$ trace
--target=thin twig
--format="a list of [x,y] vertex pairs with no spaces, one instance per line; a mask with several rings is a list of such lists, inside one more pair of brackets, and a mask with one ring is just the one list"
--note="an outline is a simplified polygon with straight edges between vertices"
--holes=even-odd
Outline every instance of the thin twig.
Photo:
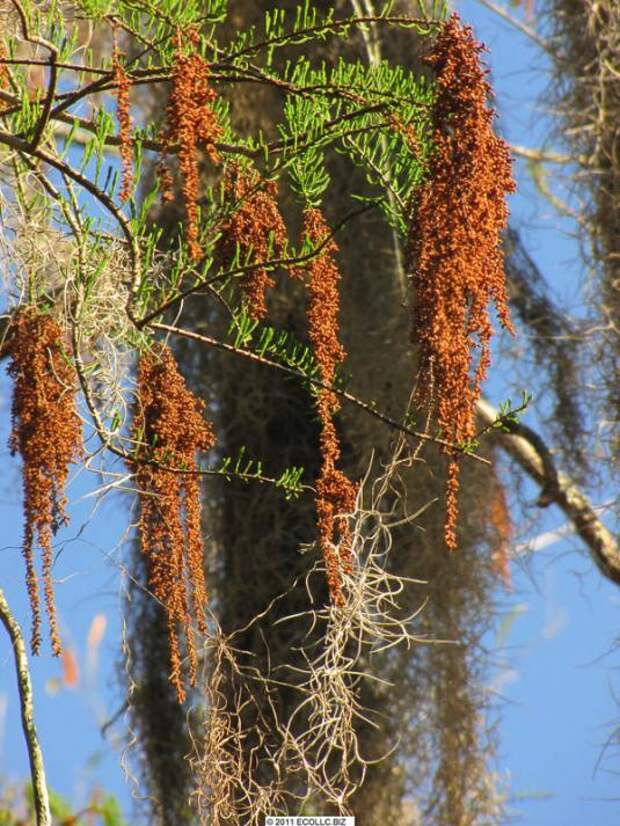
[[574,156],[532,148],[520,145],[510,144],[510,149],[513,154],[535,162],[552,163],[562,165],[573,163],[578,163],[585,166],[590,166],[591,164],[587,156],[583,155]]
[[58,51],[54,44],[39,35],[35,35],[30,32],[26,14],[19,0],[11,0],[20,20],[23,39],[31,44],[45,48],[49,54],[49,58],[47,64],[50,68],[50,77],[42,110],[33,135],[30,146],[31,151],[36,150],[41,140],[46,127],[49,121],[52,106],[56,92],[58,76],[58,67],[56,63],[58,56]]
[[34,719],[33,704],[33,695],[26,647],[20,627],[13,615],[6,600],[3,590],[0,587],[0,619],[10,637],[13,649],[21,713],[22,728],[28,751],[36,820],[37,826],[51,826],[52,823],[43,757],[39,742]]
[[414,430],[402,424],[376,409],[370,404],[339,388],[323,382],[296,369],[279,363],[245,349],[240,348],[214,338],[185,329],[161,323],[150,323],[150,328],[194,340],[272,368],[276,369],[306,381],[317,387],[327,390],[348,401],[396,431],[446,447],[453,451],[461,453],[483,464],[490,465],[490,461],[483,457],[471,452],[466,451],[450,442],[423,432]]
[[477,0],[489,10],[496,14],[520,32],[530,39],[543,50],[549,54],[553,54],[553,49],[549,42],[544,39],[539,35],[530,27],[512,15],[503,8],[490,0]]
[[432,28],[440,28],[444,21],[406,16],[375,15],[371,16],[353,17],[327,22],[259,42],[226,56],[227,62],[245,55],[254,54],[259,51],[282,45],[288,41],[319,34],[326,31],[348,28],[365,24],[377,24],[381,23],[404,27],[424,26]]
[[141,330],[157,317],[189,296],[206,288],[212,288],[215,283],[220,283],[234,277],[239,277],[260,269],[270,271],[280,268],[287,268],[298,267],[316,258],[326,246],[330,244],[335,235],[352,220],[373,209],[375,205],[371,204],[352,211],[342,218],[325,238],[308,253],[300,256],[271,259],[267,261],[259,261],[219,273],[208,280],[199,281],[161,304],[141,319],[135,320],[135,326]]
[[[620,549],[616,537],[606,527],[588,499],[568,475],[555,469],[551,455],[540,436],[529,428],[515,422],[512,433],[497,432],[498,444],[512,456],[526,473],[544,489],[544,504],[554,503],[568,516],[577,534],[587,546],[594,561],[601,572],[611,581],[620,584]],[[482,420],[490,425],[498,420],[499,412],[488,402],[481,398],[477,403],[477,412]]]

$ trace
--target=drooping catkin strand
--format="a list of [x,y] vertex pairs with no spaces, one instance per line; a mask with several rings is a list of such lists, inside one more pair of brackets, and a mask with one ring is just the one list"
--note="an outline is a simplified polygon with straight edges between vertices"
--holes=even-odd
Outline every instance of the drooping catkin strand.
[[494,534],[494,546],[491,557],[493,567],[507,591],[511,591],[512,581],[510,567],[510,548],[513,536],[513,526],[504,487],[498,477],[495,482],[490,502],[488,504],[488,520]]
[[[0,89],[5,89],[9,87],[10,83],[10,76],[7,64],[5,63],[0,63]],[[0,43],[0,59],[5,61],[8,56],[8,52],[4,43]],[[5,106],[0,106],[0,112],[4,107]]]
[[134,182],[133,175],[133,148],[134,144],[130,111],[130,96],[131,80],[127,74],[121,61],[117,45],[115,44],[113,52],[113,60],[114,80],[117,90],[117,119],[119,124],[120,152],[122,168],[122,176],[120,198],[123,202],[129,199],[132,191]]
[[182,665],[181,641],[184,636],[188,660],[189,684],[195,685],[197,662],[193,633],[194,621],[202,634],[207,630],[205,616],[207,597],[203,565],[203,546],[200,517],[200,487],[196,453],[210,450],[215,441],[212,427],[204,418],[204,403],[188,390],[170,350],[163,345],[141,355],[138,370],[138,394],[134,409],[132,432],[136,447],[132,466],[140,499],[139,538],[142,552],[147,556],[149,588],[166,609],[170,652],[170,679],[176,690],[179,702],[185,700],[185,684]]
[[[316,481],[316,503],[319,544],[324,557],[331,600],[337,604],[342,602],[342,571],[347,570],[350,564],[351,543],[347,519],[342,515],[354,511],[357,488],[336,465],[340,457],[340,446],[333,418],[339,406],[337,396],[329,390],[322,389],[317,396],[317,407],[322,426],[320,445],[322,463],[320,475]],[[309,336],[316,361],[319,365],[322,381],[327,384],[333,384],[337,365],[343,361],[346,355],[339,340],[339,290],[340,273],[334,257],[338,247],[331,238],[304,268],[308,279],[309,299],[308,313]],[[304,233],[314,248],[320,246],[330,234],[330,230],[320,210],[308,207],[304,213]],[[339,542],[339,555],[335,550],[335,539]]]
[[240,279],[240,288],[246,299],[250,316],[257,321],[265,317],[267,310],[265,300],[266,290],[275,284],[267,270],[259,265],[269,259],[281,255],[285,247],[287,235],[285,224],[277,204],[277,182],[263,179],[255,169],[242,169],[232,165],[227,168],[224,181],[225,203],[236,205],[230,216],[223,224],[219,252],[224,260],[232,260],[238,251],[240,263],[258,265]]
[[[201,146],[213,164],[218,164],[220,160],[215,144],[222,132],[212,105],[218,94],[209,86],[209,67],[204,58],[196,51],[198,37],[195,31],[191,30],[187,34],[187,39],[194,50],[188,54],[184,52],[180,32],[177,39],[177,52],[171,75],[171,93],[167,108],[167,126],[163,138],[163,156],[167,155],[167,148],[172,144],[178,144],[179,167],[182,180],[182,193],[185,212],[185,235],[191,258],[196,261],[201,259],[202,251],[199,243],[198,208],[199,174],[198,151]],[[169,172],[162,161],[159,167],[164,199],[169,197],[171,180]]]
[[12,424],[9,446],[12,454],[19,453],[23,461],[24,523],[23,555],[26,567],[26,580],[32,614],[31,648],[34,655],[39,653],[41,641],[40,597],[35,562],[35,543],[41,548],[44,596],[53,653],[57,656],[62,652],[55,607],[52,574],[53,555],[52,540],[60,526],[67,523],[64,490],[70,464],[80,458],[83,452],[81,424],[76,407],[76,390],[75,373],[63,350],[63,335],[60,326],[48,315],[44,315],[31,308],[22,308],[13,317],[9,342],[10,363],[7,371],[13,379]]
[[[413,311],[413,340],[419,345],[420,365],[416,401],[421,405],[436,404],[437,421],[445,439],[460,446],[475,435],[475,405],[490,362],[489,345],[493,330],[488,311],[489,302],[494,301],[501,324],[512,333],[506,300],[504,266],[499,237],[507,222],[506,194],[515,190],[507,144],[496,135],[493,128],[494,111],[486,105],[491,90],[479,58],[483,47],[474,41],[472,33],[454,13],[443,27],[427,60],[435,71],[438,92],[434,112],[434,154],[431,160],[429,180],[413,202],[409,249]],[[448,548],[456,548],[457,500],[459,481],[457,456],[452,454],[449,462],[445,538]],[[427,389],[433,384],[436,398],[429,400]]]

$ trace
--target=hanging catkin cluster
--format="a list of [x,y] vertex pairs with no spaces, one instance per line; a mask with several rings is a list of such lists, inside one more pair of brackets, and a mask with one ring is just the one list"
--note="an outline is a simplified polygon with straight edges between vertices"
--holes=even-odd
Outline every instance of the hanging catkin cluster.
[[[420,370],[417,399],[420,404],[436,403],[438,424],[445,439],[459,446],[475,435],[475,405],[490,361],[489,344],[493,332],[487,304],[494,300],[502,326],[512,330],[506,303],[504,266],[499,237],[507,222],[506,194],[514,190],[508,147],[493,131],[494,112],[485,104],[491,90],[478,57],[483,47],[474,41],[470,27],[463,27],[457,15],[452,15],[439,35],[428,61],[436,72],[438,90],[434,118],[434,155],[431,161],[430,178],[414,204],[410,237],[413,307],[413,336],[420,348]],[[457,458],[452,454],[448,472],[445,542],[449,548],[456,548],[457,497],[459,482]],[[436,399],[428,399],[427,388],[435,387]]]
[[[316,481],[316,502],[319,543],[324,557],[331,600],[337,604],[342,601],[341,571],[350,566],[350,535],[347,519],[340,515],[354,511],[357,488],[336,466],[341,452],[333,417],[339,406],[338,397],[332,392],[323,388],[318,394],[317,405],[322,426],[320,445],[322,463],[320,476]],[[330,238],[330,230],[321,212],[314,208],[307,208],[304,214],[304,234],[315,249],[323,245],[318,255],[312,258],[305,268],[308,280],[309,298],[308,314],[309,336],[323,382],[332,385],[335,377],[336,366],[344,360],[345,353],[339,341],[339,269],[333,257],[338,248],[334,240]],[[338,539],[339,555],[334,548],[335,533]]]
[[[282,254],[286,241],[286,228],[277,204],[277,185],[275,181],[264,180],[255,169],[242,170],[234,165],[227,169],[224,181],[225,202],[236,206],[222,227],[220,254],[224,260],[232,260],[239,250],[240,265],[258,265]],[[260,266],[255,266],[240,279],[240,287],[247,301],[250,316],[257,321],[266,316],[265,292],[275,284],[267,270]]]
[[[163,137],[164,157],[172,144],[178,144],[179,169],[181,174],[183,203],[186,215],[185,234],[191,258],[197,261],[203,256],[199,242],[198,221],[198,204],[199,179],[198,148],[203,147],[213,164],[218,164],[220,160],[215,144],[222,132],[212,105],[218,94],[209,86],[209,66],[197,50],[185,55],[180,32],[177,41],[177,53],[171,77],[172,88],[167,108],[167,129]],[[165,199],[172,198],[170,176],[162,161],[160,167]],[[198,37],[195,31],[189,30],[187,38],[193,50],[197,47]]]
[[180,634],[185,636],[190,684],[195,684],[197,661],[192,629],[194,620],[201,634],[206,632],[205,610],[207,597],[203,566],[203,547],[200,517],[200,488],[196,452],[209,450],[215,441],[211,425],[203,419],[204,404],[188,390],[169,348],[163,347],[141,355],[138,371],[138,395],[134,411],[133,436],[137,446],[132,466],[140,498],[139,536],[141,548],[148,561],[148,585],[155,597],[166,608],[170,651],[170,679],[181,703],[185,697],[181,655]]
[[9,445],[12,454],[19,453],[23,461],[24,529],[23,553],[26,567],[26,579],[32,613],[31,649],[34,655],[39,652],[41,640],[41,625],[39,587],[34,556],[35,543],[41,548],[45,602],[54,656],[62,653],[55,609],[52,579],[52,540],[58,528],[66,522],[64,489],[70,464],[82,455],[81,423],[76,410],[74,371],[63,351],[61,327],[50,317],[28,308],[17,311],[13,319],[9,349],[11,361],[7,371],[14,381],[12,405],[12,429]]
[[114,80],[117,90],[117,118],[119,125],[119,149],[121,158],[122,174],[120,201],[127,201],[133,188],[133,140],[130,110],[130,95],[131,81],[120,59],[118,48],[115,42],[113,53],[113,62]]

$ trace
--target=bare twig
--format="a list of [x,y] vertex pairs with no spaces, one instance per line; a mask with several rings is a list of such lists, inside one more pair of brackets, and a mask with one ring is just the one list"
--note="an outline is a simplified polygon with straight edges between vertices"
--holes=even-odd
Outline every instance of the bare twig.
[[352,17],[323,23],[263,41],[244,48],[227,56],[226,61],[232,61],[242,56],[256,53],[268,48],[298,39],[302,36],[315,35],[325,31],[346,30],[354,26],[361,26],[365,24],[383,24],[399,26],[436,28],[441,27],[443,21],[409,16],[373,15],[369,16]]
[[27,17],[19,0],[10,0],[17,12],[21,26],[23,39],[31,44],[45,48],[49,54],[49,58],[46,64],[50,69],[50,78],[40,117],[36,125],[30,145],[31,151],[36,150],[40,143],[44,132],[49,120],[52,106],[56,92],[58,77],[58,68],[57,64],[58,52],[54,44],[37,34],[33,34],[29,29]]
[[375,409],[372,405],[337,387],[327,384],[296,369],[264,357],[250,351],[193,331],[161,323],[151,323],[151,328],[201,342],[216,348],[281,371],[309,382],[316,387],[329,390],[341,398],[353,404],[398,432],[440,445],[466,455],[483,464],[490,464],[489,460],[474,453],[467,451],[443,439],[410,428]]
[[[532,479],[543,487],[545,496],[543,504],[553,503],[559,506],[570,520],[576,533],[587,546],[594,561],[603,575],[615,583],[620,585],[620,550],[617,539],[604,525],[587,497],[567,474],[556,470],[550,452],[539,435],[532,430],[520,424],[515,424],[511,433],[498,433],[498,444],[509,453]],[[499,412],[487,401],[481,398],[477,403],[477,411],[481,419],[488,425],[498,420]]]
[[34,721],[33,702],[33,695],[26,648],[21,630],[9,607],[2,589],[0,589],[0,619],[10,637],[13,648],[21,713],[22,727],[27,747],[30,766],[36,821],[37,826],[48,826],[52,824],[43,758]]
[[513,154],[531,161],[563,165],[577,162],[584,166],[592,165],[586,155],[579,155],[575,156],[526,147],[521,145],[510,144],[510,149]]
[[478,0],[481,4],[504,20],[535,43],[543,50],[549,54],[553,51],[552,46],[544,39],[539,35],[530,27],[512,15],[504,8],[491,0]]

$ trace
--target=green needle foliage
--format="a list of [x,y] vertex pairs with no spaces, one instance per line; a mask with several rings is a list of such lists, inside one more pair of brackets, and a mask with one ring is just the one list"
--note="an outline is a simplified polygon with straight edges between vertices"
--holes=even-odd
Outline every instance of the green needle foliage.
[[[268,9],[222,0],[84,0],[56,3],[10,0],[3,30],[0,127],[1,197],[9,313],[25,306],[54,318],[66,337],[67,358],[88,430],[87,449],[126,464],[145,485],[138,490],[141,535],[154,539],[130,552],[128,702],[154,822],[177,826],[193,822],[192,791],[204,824],[259,823],[265,813],[371,812],[369,823],[405,817],[409,797],[439,826],[495,822],[499,804],[490,774],[475,648],[488,627],[494,576],[489,554],[498,530],[472,515],[477,489],[499,489],[485,444],[449,445],[434,430],[410,404],[416,367],[404,297],[406,252],[418,195],[430,179],[437,91],[434,75],[418,57],[444,25],[445,3],[384,3],[361,17],[343,4],[306,1]],[[444,494],[447,447],[465,463],[460,560],[445,557],[438,519],[418,524],[417,516]],[[317,512],[332,513],[339,540],[333,542],[346,599],[331,603],[317,541]],[[136,381],[136,362],[156,368],[163,341],[176,392],[151,394],[144,425],[145,393]],[[448,649],[414,646],[409,622],[427,599],[432,607],[417,620],[421,637],[463,642]],[[369,37],[398,44],[398,54],[367,60],[362,47]],[[210,604],[191,606],[203,590],[178,585],[197,576],[203,551]],[[186,639],[179,642],[176,693],[170,684],[170,639],[181,626]],[[215,440],[191,441],[203,413],[213,421]],[[181,708],[180,662],[190,659],[189,705]],[[354,516],[341,513],[342,487],[356,503]],[[203,498],[202,539],[195,506]],[[357,547],[366,567],[363,577],[353,555]],[[371,466],[379,481],[360,484]],[[472,806],[487,820],[467,819]],[[186,568],[174,567],[188,548]],[[328,228],[311,237],[305,226]],[[502,408],[502,422],[519,411]],[[159,483],[168,478],[175,497]]]

